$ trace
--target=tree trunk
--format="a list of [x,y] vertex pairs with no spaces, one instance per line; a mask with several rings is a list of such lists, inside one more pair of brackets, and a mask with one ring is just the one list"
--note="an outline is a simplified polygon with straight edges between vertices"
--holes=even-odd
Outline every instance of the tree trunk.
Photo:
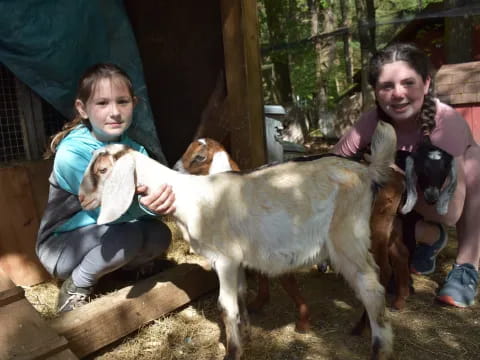
[[370,107],[374,101],[373,96],[368,84],[368,66],[369,60],[375,50],[375,16],[374,18],[375,13],[370,10],[373,8],[373,0],[355,0],[356,11],[357,13],[359,37],[361,50],[361,79],[362,101],[362,109],[364,110]]
[[[473,21],[472,16],[466,14],[463,16],[449,17],[445,17],[445,47],[447,63],[452,64],[472,61],[472,35]],[[467,5],[468,1],[466,0],[445,0],[444,4],[446,9],[449,8],[455,8]]]
[[[292,102],[292,88],[290,76],[288,52],[286,51],[276,51],[271,53],[271,58],[274,68],[274,87],[276,90],[279,102],[283,105],[290,105]],[[281,20],[285,11],[281,1],[273,0],[265,0],[265,10],[270,38],[270,44],[281,44],[287,42],[287,36],[283,28]]]
[[[343,36],[343,47],[345,59],[345,67],[346,79],[348,84],[353,84],[353,74],[352,55],[350,46],[351,38],[351,33],[349,29]],[[350,28],[351,22],[349,19],[349,10],[348,1],[344,0],[340,0],[341,23],[343,27]]]

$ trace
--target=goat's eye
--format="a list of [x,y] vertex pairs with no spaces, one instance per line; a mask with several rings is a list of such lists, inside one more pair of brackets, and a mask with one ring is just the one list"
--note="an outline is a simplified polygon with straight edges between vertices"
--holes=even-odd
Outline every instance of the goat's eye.
[[104,168],[99,168],[98,171],[100,174],[104,174],[106,173],[108,169],[106,167]]
[[200,155],[197,155],[195,156],[193,161],[196,162],[204,162],[206,160],[206,156],[202,155],[198,154]]

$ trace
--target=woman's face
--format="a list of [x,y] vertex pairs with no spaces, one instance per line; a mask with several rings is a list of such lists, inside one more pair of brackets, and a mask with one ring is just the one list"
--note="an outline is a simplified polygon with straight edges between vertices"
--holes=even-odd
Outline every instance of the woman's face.
[[97,139],[103,142],[118,141],[120,137],[129,127],[132,121],[133,110],[136,99],[131,96],[129,89],[123,80],[117,77],[110,78],[103,78],[96,82],[93,93],[85,104],[77,98],[75,105],[80,115],[86,119],[88,118],[92,128],[92,135]]
[[430,77],[424,82],[422,78],[407,62],[399,61],[383,65],[375,87],[375,93],[377,101],[384,112],[388,115],[397,123],[405,122],[411,120],[415,120],[420,111],[424,101],[424,97],[428,92],[430,81]]

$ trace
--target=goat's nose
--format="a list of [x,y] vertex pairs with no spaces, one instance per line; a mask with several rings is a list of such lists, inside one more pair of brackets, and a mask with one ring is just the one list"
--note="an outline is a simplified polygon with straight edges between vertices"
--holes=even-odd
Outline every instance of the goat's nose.
[[430,187],[432,188],[427,188],[424,193],[424,197],[426,202],[431,205],[435,204],[438,200],[439,196],[439,190],[436,188]]
[[78,195],[78,197],[81,204],[84,200],[85,198],[85,195],[81,194]]

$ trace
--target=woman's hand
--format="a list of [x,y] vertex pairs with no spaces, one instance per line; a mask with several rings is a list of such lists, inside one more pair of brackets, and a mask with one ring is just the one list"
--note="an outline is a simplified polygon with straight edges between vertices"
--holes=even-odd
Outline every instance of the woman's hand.
[[175,196],[172,189],[171,185],[162,184],[159,188],[154,191],[150,191],[146,185],[137,185],[137,194],[143,195],[140,199],[140,203],[151,211],[160,215],[167,215],[172,214],[175,210]]

